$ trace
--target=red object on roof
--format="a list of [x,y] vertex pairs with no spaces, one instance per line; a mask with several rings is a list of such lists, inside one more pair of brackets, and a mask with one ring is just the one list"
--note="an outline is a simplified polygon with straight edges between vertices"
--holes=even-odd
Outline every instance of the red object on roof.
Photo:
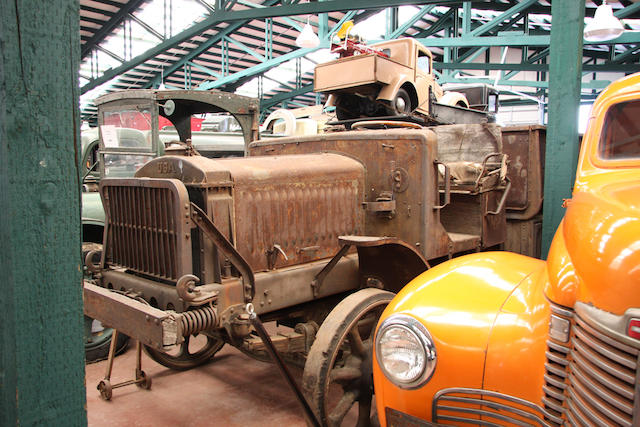
[[339,53],[341,57],[346,57],[353,56],[357,54],[374,54],[378,55],[382,57],[389,58],[387,54],[383,53],[380,49],[373,48],[361,43],[357,43],[350,39],[346,39],[344,42],[338,45],[334,44],[332,46],[331,53]]

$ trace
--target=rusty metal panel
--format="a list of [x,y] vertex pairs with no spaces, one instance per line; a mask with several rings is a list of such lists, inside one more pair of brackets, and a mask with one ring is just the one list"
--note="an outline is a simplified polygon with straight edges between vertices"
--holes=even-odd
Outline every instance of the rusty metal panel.
[[436,136],[431,129],[424,128],[419,130],[395,129],[383,130],[362,130],[347,132],[328,133],[320,135],[297,137],[258,141],[251,144],[249,153],[251,157],[263,155],[278,156],[286,154],[303,153],[338,152],[358,160],[366,167],[364,203],[376,203],[381,196],[391,195],[396,202],[395,212],[391,214],[370,211],[365,213],[365,224],[364,231],[356,234],[372,236],[385,236],[396,237],[416,247],[428,259],[448,254],[448,238],[446,232],[440,223],[440,212],[431,208],[438,203],[437,167],[434,163],[436,156]]
[[177,179],[103,179],[99,185],[106,216],[105,223],[106,240],[105,244],[106,262],[109,266],[122,267],[132,271],[164,280],[175,281],[192,270],[191,244],[190,238],[189,199],[185,185]]
[[543,199],[544,158],[546,138],[546,129],[543,125],[527,126],[505,127],[502,130],[504,150],[509,157],[509,166],[507,175],[511,182],[512,186],[506,202],[509,218],[524,220],[532,218],[540,212]]
[[224,161],[233,179],[234,229],[234,241],[237,249],[249,263],[254,271],[261,271],[304,263],[333,256],[339,249],[337,236],[345,234],[362,234],[364,227],[364,213],[361,206],[364,199],[364,167],[359,161],[337,154],[319,153],[314,155],[290,155],[260,158],[231,159]]
[[159,349],[170,347],[183,341],[179,322],[167,312],[152,307],[146,304],[123,295],[92,284],[85,280],[83,293],[84,307],[84,314],[92,318],[99,319],[105,324],[135,339],[141,340],[142,343]]
[[497,191],[489,191],[480,195],[482,199],[482,247],[487,248],[504,243],[506,236],[506,211],[503,207],[497,214],[491,214],[487,212],[496,212],[503,192]]
[[493,124],[457,124],[453,125],[448,125],[436,126],[432,128],[437,136],[438,146],[437,156],[439,161],[444,163],[461,162],[471,162],[482,163],[485,157],[491,153],[503,153],[503,139],[500,126]]
[[528,220],[511,220],[507,221],[506,237],[504,250],[537,258],[541,258],[541,249],[542,219],[540,215]]

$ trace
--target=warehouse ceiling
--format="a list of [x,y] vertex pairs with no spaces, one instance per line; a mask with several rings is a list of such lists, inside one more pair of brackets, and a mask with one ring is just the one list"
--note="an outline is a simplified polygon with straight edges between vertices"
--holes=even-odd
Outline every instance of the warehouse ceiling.
[[[185,88],[205,90],[215,88],[260,98],[263,113],[277,107],[314,105],[321,102],[321,97],[312,91],[314,65],[332,58],[328,49],[331,35],[345,20],[353,20],[361,33],[370,41],[410,36],[419,39],[434,52],[440,83],[480,82],[491,83],[532,97],[544,97],[546,93],[551,21],[551,3],[547,0],[440,1],[342,0],[313,1],[278,0],[80,0],[81,69],[80,74],[82,119],[90,121],[95,118],[94,98],[110,91],[137,88]],[[640,31],[640,3],[624,0],[608,2],[630,31],[612,42],[597,44],[585,43],[583,67],[583,97],[592,97],[613,79],[639,69]],[[322,42],[318,48],[298,48],[294,42],[307,22],[312,26]],[[590,19],[600,2],[587,1],[585,16]]]

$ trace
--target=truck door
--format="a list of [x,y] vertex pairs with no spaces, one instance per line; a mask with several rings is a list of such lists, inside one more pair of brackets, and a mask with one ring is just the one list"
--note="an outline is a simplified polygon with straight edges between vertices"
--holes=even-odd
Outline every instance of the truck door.
[[422,109],[429,110],[429,93],[435,82],[432,67],[432,57],[430,52],[417,48],[417,57],[415,71],[415,80],[418,99],[418,109]]

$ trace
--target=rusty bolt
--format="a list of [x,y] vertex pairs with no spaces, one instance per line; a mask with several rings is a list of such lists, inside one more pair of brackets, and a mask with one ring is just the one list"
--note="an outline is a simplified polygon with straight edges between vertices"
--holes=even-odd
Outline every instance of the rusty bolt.
[[272,301],[270,298],[268,301],[268,304],[271,304],[272,302]]
[[264,300],[263,302],[262,300],[260,303],[261,306],[264,306],[265,304]]
[[234,312],[234,308],[230,308],[230,313],[233,314]]
[[145,319],[147,322],[151,320],[149,315],[147,315],[146,314]]
[[158,325],[160,324],[160,319],[155,319],[155,324]]

